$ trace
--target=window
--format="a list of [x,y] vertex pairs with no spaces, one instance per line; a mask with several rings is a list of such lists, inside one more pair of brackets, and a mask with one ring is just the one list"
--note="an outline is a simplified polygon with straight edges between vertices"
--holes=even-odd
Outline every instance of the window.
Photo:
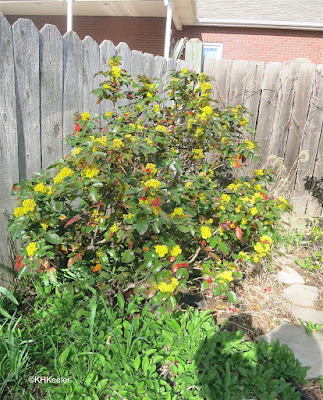
[[203,48],[202,61],[202,65],[204,65],[204,59],[206,58],[215,59],[215,60],[223,58],[222,57],[222,50],[223,44],[221,43],[209,43],[203,42]]

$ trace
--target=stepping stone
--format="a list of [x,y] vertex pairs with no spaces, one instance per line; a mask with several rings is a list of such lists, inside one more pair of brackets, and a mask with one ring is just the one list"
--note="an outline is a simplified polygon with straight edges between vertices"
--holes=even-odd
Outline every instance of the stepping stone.
[[285,344],[293,351],[295,356],[300,362],[304,366],[310,367],[306,376],[307,379],[316,378],[323,374],[323,335],[318,333],[313,333],[309,336],[303,327],[298,326],[286,323],[284,323],[278,326],[268,333],[260,336],[256,340],[263,339],[270,343],[275,340],[279,340],[280,345]]
[[277,275],[277,280],[282,283],[287,284],[303,284],[305,283],[304,279],[298,272],[291,268],[287,266],[281,266],[282,270]]
[[284,289],[283,293],[285,298],[293,304],[304,307],[314,307],[314,303],[319,297],[319,292],[318,288],[306,285],[296,284]]
[[310,321],[314,323],[314,324],[323,323],[323,311],[320,311],[309,308],[302,307],[294,304],[288,304],[287,307],[293,316],[297,319],[301,318],[305,321]]

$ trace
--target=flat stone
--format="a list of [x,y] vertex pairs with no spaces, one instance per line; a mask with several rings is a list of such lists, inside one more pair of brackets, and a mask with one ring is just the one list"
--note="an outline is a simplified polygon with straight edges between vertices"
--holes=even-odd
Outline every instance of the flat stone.
[[311,308],[307,308],[292,304],[288,304],[287,307],[288,309],[296,319],[302,318],[305,321],[310,321],[314,323],[314,324],[323,323],[323,311],[321,311],[315,310]]
[[268,333],[260,336],[256,339],[263,339],[270,343],[275,340],[279,340],[280,345],[285,344],[294,352],[295,358],[299,360],[302,366],[310,367],[306,376],[307,379],[316,378],[323,374],[323,335],[315,332],[310,335],[308,335],[303,327],[285,323],[278,326]]
[[314,303],[319,297],[319,292],[318,288],[306,285],[296,284],[284,289],[283,293],[285,298],[292,303],[299,306],[306,307],[310,307],[314,308]]
[[303,277],[296,271],[294,269],[287,266],[281,266],[282,270],[277,274],[277,280],[282,283],[287,284],[304,284],[305,282]]

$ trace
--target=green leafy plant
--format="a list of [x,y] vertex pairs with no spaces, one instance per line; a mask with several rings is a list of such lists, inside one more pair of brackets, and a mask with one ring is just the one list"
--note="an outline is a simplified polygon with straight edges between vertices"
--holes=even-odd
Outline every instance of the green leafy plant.
[[308,334],[312,334],[314,332],[318,332],[318,333],[322,332],[323,326],[323,324],[317,323],[319,324],[314,324],[313,322],[309,321],[304,321],[303,319],[299,318],[299,320],[301,323],[301,324],[305,329]]
[[[0,312],[3,316],[7,318],[11,318],[11,316],[6,310],[6,300],[8,300],[15,305],[18,305],[18,301],[10,291],[4,287],[0,286]],[[4,297],[5,295],[5,299]]]
[[[99,103],[104,99],[111,101],[114,110],[104,115],[91,117],[88,112],[77,115],[74,132],[66,141],[72,149],[69,155],[50,166],[57,171],[53,178],[49,172],[41,171],[28,180],[14,186],[12,193],[18,196],[18,202],[9,223],[9,230],[15,238],[21,239],[23,244],[16,265],[21,277],[30,267],[41,272],[45,285],[64,280],[86,281],[91,285],[115,295],[119,292],[127,296],[134,292],[143,294],[161,313],[175,309],[179,293],[192,289],[213,291],[214,295],[227,293],[230,301],[235,302],[234,281],[241,278],[243,265],[248,262],[258,262],[263,257],[270,256],[272,243],[280,238],[276,227],[282,213],[292,208],[286,199],[269,197],[265,186],[274,179],[271,170],[255,170],[251,178],[240,173],[251,157],[257,158],[258,145],[252,140],[245,109],[240,106],[219,110],[211,97],[211,85],[206,75],[184,70],[172,73],[165,94],[171,105],[166,105],[158,95],[158,85],[143,75],[135,81],[120,66],[120,59],[116,56],[110,60],[108,71],[99,73],[104,80],[94,92]],[[117,105],[127,97],[130,105],[123,107]],[[207,162],[207,154],[212,151],[212,162]],[[105,121],[105,126],[100,129],[99,120]]]
[[12,382],[4,393],[4,400],[8,399],[14,384],[20,392],[30,393],[24,398],[68,400],[85,399],[101,400],[108,398],[115,400],[122,398],[133,400],[144,398],[155,400],[162,398],[173,400],[181,399],[186,400],[239,400],[243,398],[288,400],[301,398],[299,394],[288,380],[303,383],[307,368],[302,367],[288,347],[275,342],[271,344],[264,341],[257,343],[246,340],[241,331],[231,333],[216,325],[212,314],[192,309],[174,312],[170,319],[168,314],[158,318],[150,311],[150,307],[139,298],[132,298],[126,301],[120,293],[115,307],[108,306],[106,297],[85,284],[82,288],[72,283],[64,288],[54,291],[49,295],[44,292],[38,295],[20,330],[21,340],[34,340],[28,351],[30,359],[28,376],[64,377],[67,382],[41,382],[35,386],[26,379]]

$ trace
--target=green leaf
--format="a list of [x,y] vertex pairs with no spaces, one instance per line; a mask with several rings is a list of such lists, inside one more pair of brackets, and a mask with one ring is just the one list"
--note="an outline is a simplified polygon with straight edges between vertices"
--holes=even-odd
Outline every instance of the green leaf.
[[123,252],[122,257],[122,262],[127,263],[128,263],[132,262],[135,258],[134,252],[131,250],[125,250],[127,251]]
[[100,196],[98,192],[95,187],[91,186],[89,189],[89,194],[92,200],[96,203],[98,200]]
[[124,309],[125,301],[123,295],[119,292],[117,295],[117,299],[118,307],[122,310]]
[[201,291],[203,291],[207,289],[208,289],[209,285],[207,281],[203,281],[202,285],[201,286]]
[[12,317],[10,314],[1,307],[0,308],[0,314],[1,314],[5,317],[11,319]]
[[59,235],[52,231],[47,231],[44,235],[45,240],[50,243],[53,244],[59,244],[64,239],[59,236]]
[[231,291],[227,293],[228,299],[231,303],[236,304],[238,302],[236,294],[233,292]]
[[17,305],[18,305],[18,301],[16,299],[9,290],[4,287],[0,286],[0,293],[2,293],[12,302]]
[[103,390],[106,386],[109,380],[110,379],[102,379],[97,385],[97,390],[99,391]]
[[133,365],[136,372],[139,369],[141,361],[141,359],[139,355],[140,354],[138,354],[135,359]]
[[57,273],[55,268],[51,268],[47,270],[47,274],[50,281],[56,283],[57,281]]
[[64,364],[66,361],[69,355],[71,348],[69,347],[67,348],[66,348],[60,356],[59,358],[59,362],[60,364]]
[[189,232],[189,227],[186,225],[177,225],[177,229],[181,232],[185,233]]
[[147,231],[149,225],[147,221],[141,220],[142,221],[138,221],[135,225],[135,228],[138,232],[141,236],[142,235]]
[[223,242],[220,242],[218,245],[218,246],[222,252],[223,252],[227,255],[229,254],[229,250],[227,245]]

